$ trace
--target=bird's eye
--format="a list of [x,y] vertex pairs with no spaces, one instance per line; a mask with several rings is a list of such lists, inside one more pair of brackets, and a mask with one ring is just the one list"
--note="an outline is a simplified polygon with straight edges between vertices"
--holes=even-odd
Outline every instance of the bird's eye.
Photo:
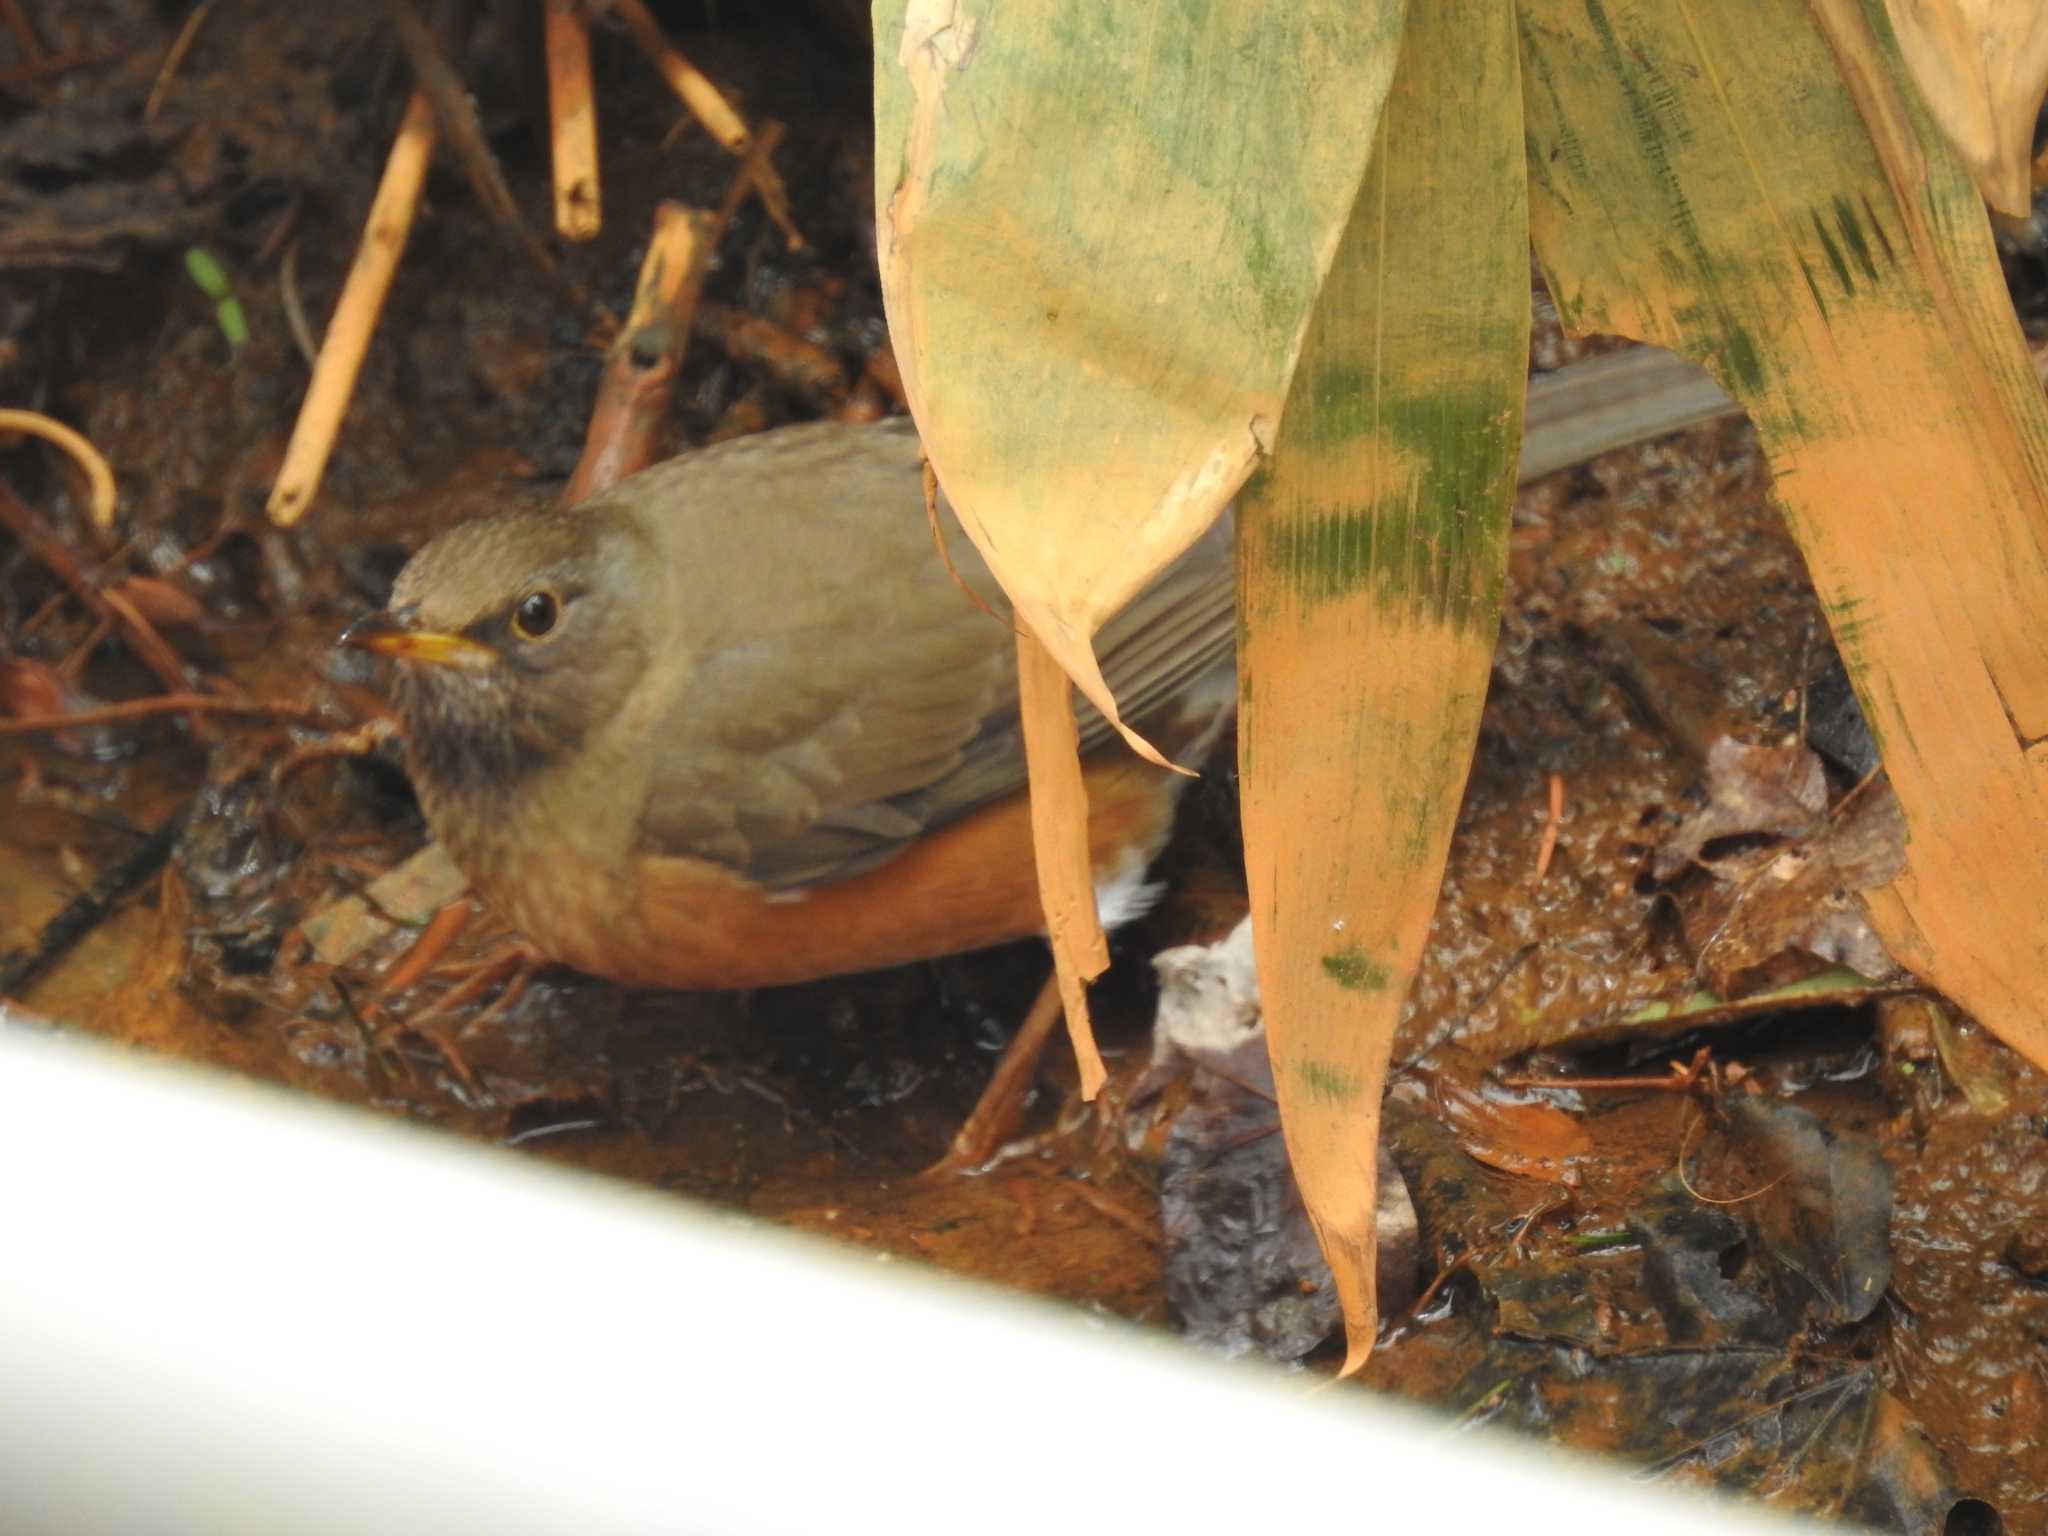
[[545,589],[538,589],[523,596],[516,605],[512,618],[512,627],[519,636],[528,640],[539,640],[551,632],[560,620],[560,602],[554,593]]

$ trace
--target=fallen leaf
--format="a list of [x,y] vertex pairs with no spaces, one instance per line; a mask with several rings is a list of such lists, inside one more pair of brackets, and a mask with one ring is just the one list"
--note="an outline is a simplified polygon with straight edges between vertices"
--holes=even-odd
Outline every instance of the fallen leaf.
[[1752,745],[1723,734],[1709,745],[1706,767],[1706,804],[1686,818],[1656,852],[1652,868],[1659,881],[1672,879],[1688,865],[1701,859],[1706,844],[1727,837],[1754,835],[1789,836],[1802,834],[1813,828],[1827,807],[1826,775],[1818,755],[1802,744]]
[[1805,1279],[1821,1297],[1828,1321],[1838,1324],[1859,1321],[1875,1310],[1890,1282],[1892,1263],[1890,1236],[1892,1197],[1890,1170],[1873,1139],[1829,1128],[1809,1111],[1773,1098],[1737,1097],[1726,1106],[1745,1160],[1771,1180],[1743,1209],[1761,1240],[1782,1263]]
[[1569,1184],[1577,1183],[1576,1161],[1592,1153],[1592,1138],[1575,1118],[1551,1105],[1536,1101],[1511,1101],[1492,1098],[1438,1073],[1430,1079],[1431,1099],[1467,1154],[1483,1164],[1519,1177]]
[[201,624],[209,617],[206,608],[188,592],[170,582],[158,578],[135,576],[124,579],[109,589],[111,593],[124,599],[154,625],[193,627]]
[[1841,965],[1880,985],[1903,974],[1873,927],[1863,893],[1893,880],[1904,867],[1905,824],[1888,782],[1881,777],[1861,787],[1818,832],[1786,847],[1755,849],[1710,866],[1711,879],[1673,895],[1700,980],[1717,996],[1730,998],[1787,983],[1826,966]]

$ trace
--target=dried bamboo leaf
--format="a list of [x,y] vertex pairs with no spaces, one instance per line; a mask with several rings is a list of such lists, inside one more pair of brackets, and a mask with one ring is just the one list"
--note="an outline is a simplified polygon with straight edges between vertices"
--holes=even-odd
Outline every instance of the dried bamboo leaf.
[[2001,282],[1976,192],[1898,80],[1904,70],[1854,0],[1789,7],[1772,0],[1523,0],[1520,12],[1530,147],[1532,233],[1561,311],[1575,330],[1625,333],[1684,353],[1708,367],[1753,416],[1776,477],[1775,494],[1804,553],[1909,825],[1906,871],[1868,896],[1891,953],[2039,1063],[2048,1065],[2048,1004],[2038,984],[2048,957],[2048,783],[2027,750],[2048,735],[2048,555],[2048,412]]
[[1118,719],[1090,648],[1095,629],[1214,521],[1270,441],[1309,314],[1363,170],[1398,42],[1401,0],[1280,0],[1196,8],[1103,5],[1097,0],[882,0],[875,16],[878,235],[888,317],[904,382],[938,477],[1024,622],[1109,720]]
[[1497,627],[1507,512],[1519,454],[1529,318],[1521,106],[1512,10],[1497,5],[1414,9],[1371,163],[1301,357],[1270,469],[1249,488],[1240,508],[1242,787],[1251,902],[1276,1081],[1291,1159],[1345,1305],[1349,1370],[1361,1365],[1374,1340],[1375,1159],[1381,1096],[1394,1025],[1423,945],[1477,730]]
[[1069,1037],[1076,1055],[1083,1099],[1093,1100],[1106,1079],[1106,1069],[1093,1036],[1085,985],[1108,967],[1109,953],[1097,906],[1090,859],[1088,802],[1079,756],[1078,733],[1069,680],[1030,631],[1020,628],[1017,638],[1020,704],[1030,777],[1032,822],[1041,902],[1046,918]]
[[1885,0],[1899,48],[1929,110],[1992,206],[2021,219],[2031,212],[2031,161],[2035,124],[2048,88],[2048,8],[2038,0]]

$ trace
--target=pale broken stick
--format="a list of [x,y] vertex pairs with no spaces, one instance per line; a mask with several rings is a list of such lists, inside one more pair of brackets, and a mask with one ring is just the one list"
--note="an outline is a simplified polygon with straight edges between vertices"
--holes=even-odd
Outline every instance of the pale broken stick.
[[584,451],[560,501],[570,507],[653,462],[659,427],[668,410],[680,366],[697,318],[704,278],[726,230],[785,130],[772,119],[755,135],[716,214],[710,214],[668,201],[657,206],[654,233],[643,262],[631,314],[611,348],[588,426]]
[[[682,103],[719,144],[732,154],[745,155],[753,137],[746,123],[704,73],[672,46],[643,0],[610,0],[609,10],[623,24],[636,45],[662,75]],[[753,182],[765,210],[783,232],[791,250],[801,249],[805,243],[792,218],[787,192],[771,164],[764,159],[753,169]]]
[[747,125],[707,77],[670,44],[650,10],[641,0],[610,0],[609,11],[621,22],[644,55],[656,66],[677,96],[720,145],[735,155],[745,152],[750,135]]
[[588,298],[563,271],[545,243],[531,229],[491,148],[473,97],[444,51],[442,43],[418,13],[413,0],[386,0],[386,6],[411,68],[416,88],[426,94],[433,107],[441,141],[488,216],[516,242],[570,311],[583,312],[590,308]]
[[553,185],[556,229],[563,239],[578,242],[591,240],[600,232],[602,219],[595,105],[587,18],[578,0],[547,0],[545,11],[545,50],[549,88]]
[[287,527],[297,522],[310,506],[318,490],[365,355],[414,222],[437,135],[435,115],[428,94],[416,89],[409,101],[366,222],[362,240],[331,319],[266,512],[273,523]]

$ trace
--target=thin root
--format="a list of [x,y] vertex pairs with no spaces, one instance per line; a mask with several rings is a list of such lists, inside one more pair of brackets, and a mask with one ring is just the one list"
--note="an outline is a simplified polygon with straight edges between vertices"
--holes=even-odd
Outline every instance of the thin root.
[[94,526],[103,532],[112,530],[117,503],[117,486],[111,466],[97,448],[82,434],[65,424],[39,412],[13,408],[0,409],[0,431],[14,431],[41,438],[52,443],[74,460],[88,481],[88,514]]

